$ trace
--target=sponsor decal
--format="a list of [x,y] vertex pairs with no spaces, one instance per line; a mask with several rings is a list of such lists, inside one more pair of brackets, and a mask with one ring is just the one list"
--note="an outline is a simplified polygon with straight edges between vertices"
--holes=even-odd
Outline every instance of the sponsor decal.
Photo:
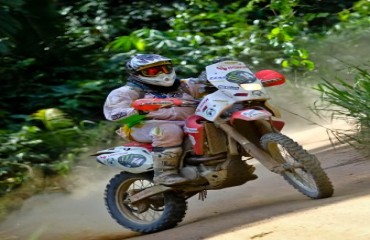
[[262,96],[265,94],[261,91],[257,90],[253,91],[252,90],[252,95],[257,96]]
[[197,110],[198,113],[199,111],[199,110],[204,108],[205,104],[208,102],[208,98],[205,98],[205,99],[201,101],[202,102],[198,105]]
[[184,129],[185,132],[188,133],[198,133],[198,129],[194,128],[190,128],[185,126]]
[[227,81],[238,84],[252,83],[256,81],[257,79],[253,73],[249,71],[233,71],[229,73],[226,76]]
[[136,168],[142,166],[146,160],[146,157],[142,155],[138,154],[131,154],[127,155],[121,156],[118,158],[118,163],[125,167],[132,168]]
[[216,68],[217,69],[225,71],[232,69],[245,69],[248,67],[246,66],[240,62],[232,61],[227,61],[225,62],[219,63]]
[[117,160],[113,158],[109,158],[106,160],[107,164],[112,165],[114,165],[116,161]]
[[152,102],[148,102],[140,103],[140,106],[153,105],[172,105],[173,103],[172,101],[168,101],[164,100],[162,101]]
[[252,110],[247,110],[242,112],[241,115],[242,115],[248,118],[254,118],[263,117],[261,116],[268,117],[265,115],[268,115],[264,112],[262,112],[257,110],[251,109]]
[[121,118],[127,116],[127,112],[125,111],[121,112],[115,114],[111,116],[112,120],[116,120]]
[[206,110],[206,115],[211,116],[215,115],[216,111],[215,109],[211,108]]
[[235,90],[239,90],[239,87],[231,86],[221,85],[216,86],[220,89],[224,89]]
[[225,79],[225,76],[216,76],[212,77],[209,77],[209,80],[221,80]]
[[196,113],[206,112],[204,111],[209,107],[205,106],[201,109],[199,108],[196,109]]
[[221,66],[217,66],[216,68],[220,70],[222,70],[226,71],[227,69],[227,67]]

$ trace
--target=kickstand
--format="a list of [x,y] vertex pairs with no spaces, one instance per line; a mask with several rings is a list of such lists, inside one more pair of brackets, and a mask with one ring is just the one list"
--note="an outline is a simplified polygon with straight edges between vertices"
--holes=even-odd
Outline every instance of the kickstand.
[[198,200],[200,200],[204,201],[207,196],[207,190],[203,190],[199,192],[199,195]]

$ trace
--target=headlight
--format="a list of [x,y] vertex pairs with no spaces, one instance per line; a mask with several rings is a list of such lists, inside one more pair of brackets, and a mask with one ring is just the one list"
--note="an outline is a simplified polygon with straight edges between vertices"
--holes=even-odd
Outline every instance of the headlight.
[[243,88],[245,90],[250,91],[257,90],[261,90],[263,88],[262,84],[258,83],[250,83],[246,84],[242,84],[240,85],[242,89]]

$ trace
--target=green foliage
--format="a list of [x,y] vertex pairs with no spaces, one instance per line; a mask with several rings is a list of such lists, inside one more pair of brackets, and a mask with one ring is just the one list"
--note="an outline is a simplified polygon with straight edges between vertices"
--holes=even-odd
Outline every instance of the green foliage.
[[12,13],[21,11],[21,7],[24,3],[24,1],[22,0],[13,0],[15,1],[7,0],[0,0],[0,54],[2,53],[3,54],[8,52],[9,51],[9,47],[11,47],[11,42],[14,34],[21,29],[21,25],[19,21],[12,15],[14,14]]
[[213,58],[224,56],[234,57],[245,61],[257,67],[277,64],[286,69],[311,70],[315,69],[315,64],[310,58],[308,51],[302,46],[309,33],[317,31],[317,28],[310,28],[319,18],[322,24],[323,19],[332,19],[329,24],[335,23],[333,17],[336,13],[332,9],[342,10],[335,5],[325,4],[331,8],[326,9],[318,7],[313,8],[304,1],[292,0],[281,0],[265,1],[261,0],[249,1],[234,1],[229,4],[223,1],[201,1],[193,0],[186,4],[173,3],[172,8],[177,12],[168,21],[170,28],[162,30],[151,28],[137,28],[128,35],[119,36],[106,47],[114,52],[120,52],[120,56],[124,54],[130,55],[137,52],[155,52],[175,58],[182,66],[179,74],[186,75],[197,73]]
[[107,45],[107,49],[110,49],[116,51],[116,50],[120,50],[126,52],[130,51],[131,49],[135,49],[139,51],[145,51],[146,47],[146,44],[144,40],[138,37],[133,34],[132,34],[128,36],[123,36],[111,42]]
[[26,181],[29,180],[32,176],[32,171],[28,165],[24,164],[15,163],[10,161],[1,160],[0,163],[0,197],[3,195],[20,186]]
[[355,2],[355,4],[350,8],[344,9],[338,13],[338,18],[339,18],[341,22],[336,25],[334,29],[347,28],[357,28],[358,30],[359,25],[363,25],[368,27],[370,23],[370,17],[369,13],[370,9],[370,2],[366,0],[362,0]]
[[318,113],[325,114],[330,113],[332,118],[344,120],[354,127],[349,130],[339,130],[335,132],[338,139],[344,142],[355,143],[367,147],[370,142],[370,76],[369,72],[364,69],[357,67],[351,67],[355,75],[352,83],[348,83],[348,81],[336,78],[335,81],[323,80],[315,89],[321,93],[321,102],[315,104],[314,110]]
[[29,178],[29,173],[31,168],[38,168],[42,170],[44,174],[65,174],[69,172],[72,162],[81,151],[85,151],[86,143],[88,143],[88,136],[64,113],[57,109],[42,109],[30,116],[30,124],[23,126],[20,131],[1,135],[2,144],[0,148],[0,195],[4,194],[10,190],[16,187]]

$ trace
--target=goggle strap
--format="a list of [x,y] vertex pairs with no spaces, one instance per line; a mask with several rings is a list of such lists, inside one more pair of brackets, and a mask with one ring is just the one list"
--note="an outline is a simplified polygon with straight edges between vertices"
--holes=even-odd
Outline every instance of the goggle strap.
[[160,66],[165,65],[172,65],[171,61],[161,61],[163,62],[158,62],[143,66],[144,67],[139,67],[136,71],[138,72],[144,69],[146,69],[152,67]]

